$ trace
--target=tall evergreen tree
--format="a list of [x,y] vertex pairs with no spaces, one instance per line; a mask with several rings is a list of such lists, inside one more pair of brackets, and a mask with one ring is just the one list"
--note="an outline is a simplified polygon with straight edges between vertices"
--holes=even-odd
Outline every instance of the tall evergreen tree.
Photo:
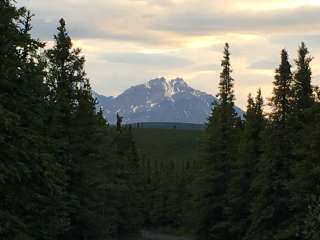
[[88,210],[90,204],[89,199],[93,198],[88,181],[86,170],[91,167],[96,163],[95,159],[99,145],[94,146],[93,143],[98,144],[96,137],[98,123],[95,110],[95,101],[92,97],[90,85],[85,73],[84,68],[85,59],[80,54],[80,49],[73,49],[71,39],[68,34],[66,28],[65,21],[61,18],[58,30],[58,34],[54,36],[55,40],[55,46],[46,52],[48,60],[48,82],[50,89],[49,106],[51,110],[49,118],[49,130],[56,147],[55,151],[56,157],[64,167],[67,177],[67,195],[65,196],[66,208],[70,224],[69,228],[64,234],[67,239],[78,239],[87,238],[95,231],[89,232],[90,221],[88,219],[88,214],[93,213]]
[[[306,190],[308,189],[307,184],[310,184],[307,176],[311,176],[310,174],[314,169],[310,159],[306,155],[311,149],[307,150],[305,143],[310,140],[310,129],[305,124],[315,120],[314,117],[316,107],[311,82],[311,77],[312,73],[310,63],[313,58],[309,56],[309,52],[305,44],[302,42],[298,50],[298,57],[295,61],[297,68],[293,80],[293,101],[292,99],[293,110],[290,119],[291,133],[290,131],[291,136],[294,158],[294,162],[291,167],[291,171],[293,177],[289,183],[292,196],[291,204],[291,208],[294,213],[291,220],[293,228],[295,229],[297,238],[302,240],[303,234],[303,228],[306,215],[308,211],[309,202],[313,195],[313,191],[310,189],[308,194]],[[301,143],[301,139],[305,139],[302,145]],[[309,132],[307,137],[305,132]],[[312,184],[314,188],[316,185]]]
[[51,113],[49,121],[49,125],[52,136],[56,139],[57,153],[59,155],[59,159],[65,164],[71,163],[70,146],[70,131],[72,124],[72,115],[75,113],[77,105],[77,89],[79,85],[83,81],[85,73],[83,70],[84,58],[79,56],[80,52],[80,49],[72,49],[72,42],[67,32],[64,19],[60,19],[58,30],[58,34],[54,36],[55,42],[55,46],[46,52],[46,54],[48,61],[48,79],[47,81],[50,88],[50,105]]
[[38,41],[34,41],[30,36],[31,24],[31,14],[25,9],[16,9],[12,1],[1,1],[0,8],[1,22],[0,30],[1,34],[0,41],[0,66],[1,70],[0,77],[0,112],[0,137],[0,157],[1,161],[0,173],[1,177],[0,190],[1,199],[0,208],[0,238],[5,239],[55,239],[65,226],[64,212],[55,201],[60,198],[63,191],[63,181],[64,175],[61,166],[56,162],[52,153],[52,146],[48,137],[46,123],[47,116],[46,109],[47,104],[46,99],[47,89],[44,83],[44,72],[45,66],[38,52],[44,45]]
[[[292,203],[291,207],[294,212],[294,215],[291,220],[298,239],[313,239],[309,237],[305,238],[305,234],[310,235],[313,230],[309,228],[316,226],[316,215],[319,208],[317,205],[320,194],[320,187],[318,179],[320,178],[320,166],[319,151],[318,147],[320,143],[320,127],[319,123],[320,117],[320,107],[319,103],[315,103],[313,106],[303,111],[302,119],[304,119],[300,131],[296,132],[297,141],[295,143],[296,162],[292,167],[293,178],[289,184],[292,195]],[[315,221],[313,226],[311,221]],[[315,236],[314,233],[311,235]]]
[[304,42],[302,42],[298,50],[298,57],[295,61],[297,68],[294,74],[293,81],[293,105],[295,114],[300,114],[304,109],[308,108],[312,105],[314,101],[313,96],[313,90],[311,84],[311,79],[312,73],[311,69],[310,64],[313,58],[309,56],[309,52]]
[[252,201],[254,194],[251,185],[255,176],[257,166],[262,154],[263,132],[265,128],[266,121],[263,112],[263,104],[264,104],[260,88],[255,99],[249,94],[247,108],[245,117],[244,128],[239,146],[237,161],[232,165],[232,178],[229,193],[228,193],[230,204],[229,211],[230,231],[233,239],[243,239],[247,229],[250,225],[250,202]]
[[229,228],[226,216],[226,209],[228,202],[226,195],[230,180],[231,175],[230,170],[230,166],[235,158],[236,145],[237,125],[238,120],[234,108],[233,78],[231,76],[231,70],[229,46],[226,42],[224,50],[224,56],[221,64],[222,70],[220,77],[218,100],[217,104],[213,106],[212,114],[209,119],[207,130],[202,149],[203,161],[203,168],[199,171],[197,180],[198,202],[198,208],[200,214],[198,232],[200,239],[230,239]]
[[289,116],[291,112],[291,87],[292,79],[291,66],[288,60],[288,55],[285,49],[281,51],[281,62],[275,76],[273,96],[271,100],[273,111],[271,114],[271,122],[265,135],[264,153],[261,160],[258,164],[258,173],[253,184],[253,188],[256,193],[251,210],[251,225],[247,233],[247,239],[257,240],[276,239],[293,239],[294,233],[290,227],[289,221],[291,214],[289,207],[290,197],[287,184],[290,178],[289,170],[291,165],[292,155],[291,143],[290,139],[288,123]]

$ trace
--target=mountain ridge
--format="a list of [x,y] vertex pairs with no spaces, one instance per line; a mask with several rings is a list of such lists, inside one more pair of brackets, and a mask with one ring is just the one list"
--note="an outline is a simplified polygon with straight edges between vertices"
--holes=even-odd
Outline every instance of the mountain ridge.
[[[211,95],[191,87],[181,78],[177,78],[168,80],[163,77],[150,80],[148,82],[130,87],[116,97],[109,96],[109,97],[94,92],[94,96],[97,98],[98,104],[104,111],[104,115],[108,121],[112,124],[116,122],[116,114],[117,112],[124,117],[124,123],[151,122],[175,122],[201,124],[206,123],[211,111],[213,104],[217,102],[217,98]],[[234,107],[239,116],[243,117],[243,112],[239,107]]]

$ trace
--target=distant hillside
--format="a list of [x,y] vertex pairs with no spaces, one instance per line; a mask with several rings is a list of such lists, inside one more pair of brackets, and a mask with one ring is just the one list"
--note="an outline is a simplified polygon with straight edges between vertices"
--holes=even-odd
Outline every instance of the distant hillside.
[[[178,122],[198,124],[204,124],[211,112],[212,104],[216,102],[217,100],[214,96],[198,90],[194,89],[187,84],[184,80],[179,78],[168,81],[164,78],[157,78],[146,83],[131,87],[118,96],[116,97],[106,97],[97,93],[95,95],[98,101],[98,106],[103,108],[106,119],[113,124],[116,122],[116,114],[117,112],[124,117],[124,123],[147,122]],[[242,110],[236,107],[235,108],[237,112],[241,117],[243,114]]]
[[197,160],[199,141],[203,133],[202,131],[195,131],[176,129],[166,129],[144,128],[135,128],[132,130],[138,149],[146,156],[151,160],[160,162],[163,161],[173,161],[177,162],[190,161],[192,162]]

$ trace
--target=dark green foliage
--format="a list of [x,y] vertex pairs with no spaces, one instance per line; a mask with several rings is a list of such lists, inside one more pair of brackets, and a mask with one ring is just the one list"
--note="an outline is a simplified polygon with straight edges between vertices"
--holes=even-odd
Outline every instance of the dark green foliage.
[[[302,129],[298,133],[299,142],[298,140],[295,145],[296,162],[292,167],[293,178],[289,184],[292,194],[292,208],[295,213],[292,223],[294,224],[297,234],[302,235],[304,230],[304,222],[308,219],[307,225],[311,224],[310,216],[307,216],[308,212],[313,215],[313,208],[316,207],[314,202],[320,195],[320,187],[318,179],[320,178],[319,143],[320,145],[320,127],[319,123],[320,119],[320,108],[319,103],[315,103],[311,108],[304,110],[303,115],[304,120]],[[307,226],[308,229],[311,226]]]
[[313,58],[309,56],[309,52],[304,42],[302,42],[298,50],[298,57],[295,61],[297,68],[296,72],[294,73],[293,84],[293,99],[294,97],[293,106],[296,114],[301,113],[305,109],[311,107],[314,101],[312,88],[311,83],[311,76],[312,74],[310,64]]
[[46,122],[47,118],[46,111],[47,104],[46,100],[47,89],[43,81],[45,65],[38,54],[38,50],[43,47],[41,43],[30,38],[30,27],[31,14],[24,9],[17,10],[9,1],[1,1],[1,39],[0,48],[1,84],[0,101],[1,120],[0,135],[1,183],[0,187],[1,195],[0,213],[1,217],[0,228],[0,238],[5,239],[55,239],[58,234],[63,231],[65,224],[65,218],[62,209],[54,203],[64,192],[64,175],[63,168],[55,160],[47,131]]
[[305,225],[304,232],[304,239],[309,240],[315,240],[319,239],[320,231],[320,203],[318,198],[316,198],[311,201],[310,200],[310,205],[308,205],[308,209],[307,216],[304,223]]
[[283,49],[281,53],[281,62],[279,66],[276,70],[275,80],[274,82],[273,96],[271,100],[271,106],[273,107],[273,111],[271,117],[274,123],[275,127],[277,127],[284,130],[288,122],[288,118],[290,114],[291,106],[292,92],[291,88],[292,80],[291,64],[289,63],[287,50]]
[[100,111],[96,112],[96,103],[92,95],[90,85],[84,70],[84,57],[80,56],[80,49],[72,49],[72,43],[65,26],[65,21],[61,19],[53,48],[46,51],[44,56],[38,55],[44,44],[30,38],[31,22],[31,14],[24,9],[17,10],[11,1],[1,1],[0,76],[0,156],[1,160],[0,165],[0,239],[98,239],[119,238],[130,235],[135,235],[139,232],[142,222],[141,207],[142,177],[138,153],[130,130],[126,129],[116,132],[109,128]]
[[142,218],[141,211],[143,206],[141,201],[142,193],[142,183],[143,179],[140,170],[140,160],[136,148],[135,142],[133,138],[131,128],[125,129],[121,129],[117,128],[117,132],[112,146],[114,148],[117,159],[115,163],[116,179],[117,189],[115,189],[118,201],[116,204],[116,208],[118,213],[118,218],[116,222],[116,228],[114,233],[114,237],[119,238],[126,237],[137,234],[142,224],[143,219]]
[[240,141],[237,160],[232,167],[232,178],[228,195],[229,199],[229,216],[231,224],[230,231],[233,239],[243,239],[247,230],[250,225],[250,204],[254,196],[253,188],[251,190],[251,185],[257,171],[257,165],[262,154],[263,133],[265,128],[266,121],[263,114],[263,101],[260,88],[255,99],[254,99],[249,95],[244,127]]
[[[67,178],[65,183],[68,195],[65,195],[63,200],[66,207],[66,213],[70,223],[67,236],[71,239],[74,235],[81,234],[76,227],[78,220],[80,214],[79,210],[81,206],[79,188],[81,188],[83,183],[79,182],[78,179],[83,180],[82,172],[79,170],[83,164],[82,161],[86,156],[88,150],[79,145],[83,143],[77,138],[88,137],[88,133],[83,131],[90,131],[91,129],[85,129],[89,124],[94,127],[93,121],[94,115],[94,102],[90,103],[91,93],[87,81],[83,70],[84,58],[79,56],[81,50],[77,49],[73,50],[71,40],[67,33],[65,26],[65,21],[61,18],[58,33],[55,37],[55,46],[46,52],[48,63],[48,73],[47,80],[50,90],[49,97],[49,131],[50,135],[54,141],[56,158],[64,168],[66,173]],[[86,189],[84,185],[82,189]]]
[[157,162],[173,162],[179,166],[186,162],[193,162],[197,161],[198,155],[198,147],[199,141],[203,133],[202,131],[186,130],[176,129],[178,130],[170,129],[165,129],[141,128],[139,129],[133,129],[132,132],[136,141],[137,147],[145,154],[148,159],[152,160],[152,163]]
[[174,232],[178,234],[185,232],[190,232],[193,227],[191,195],[189,187],[193,177],[192,175],[197,157],[197,152],[198,138],[202,135],[202,131],[198,131],[174,129],[165,129],[141,128],[139,129],[133,129],[133,135],[136,140],[139,151],[142,156],[142,163],[141,165],[144,178],[144,196],[143,201],[144,207],[143,211],[144,217],[144,227],[163,231]]
[[58,33],[55,37],[56,45],[46,53],[49,60],[48,83],[50,87],[50,107],[51,111],[49,124],[52,136],[55,140],[56,155],[63,165],[67,174],[67,188],[68,194],[65,199],[67,206],[67,214],[70,220],[69,228],[64,234],[64,239],[104,239],[108,237],[116,238],[137,233],[140,228],[138,200],[140,196],[137,186],[141,185],[139,181],[139,159],[130,131],[121,128],[121,122],[119,122],[116,133],[109,130],[106,122],[102,121],[102,112],[96,113],[95,101],[92,97],[91,89],[84,70],[84,57],[80,57],[80,49],[72,49],[72,43],[65,27],[65,22],[61,18]]
[[288,55],[286,51],[282,49],[281,56],[281,63],[276,71],[274,93],[271,101],[273,108],[271,116],[272,121],[269,125],[265,135],[266,143],[264,147],[264,153],[261,160],[258,164],[258,173],[253,184],[253,189],[257,192],[252,205],[252,223],[248,232],[248,239],[292,239],[295,233],[290,227],[289,221],[291,214],[289,207],[290,197],[289,191],[287,185],[290,178],[289,170],[292,163],[292,152],[289,131],[289,126],[288,121],[291,109],[290,101],[291,99],[291,83],[292,81],[291,66],[288,60]]
[[[296,232],[296,234],[301,240],[304,229],[304,223],[310,202],[310,200],[314,198],[313,187],[317,194],[319,191],[315,182],[309,182],[306,179],[318,178],[317,169],[317,160],[311,158],[309,154],[314,154],[315,149],[309,149],[311,143],[308,141],[313,141],[314,131],[317,133],[317,128],[315,123],[317,123],[317,106],[315,103],[311,83],[311,78],[312,72],[310,66],[312,59],[309,55],[309,52],[304,43],[302,43],[298,50],[298,57],[295,61],[297,66],[292,87],[293,91],[293,97],[292,101],[293,111],[290,118],[291,134],[292,138],[291,139],[293,148],[294,162],[291,166],[291,170],[292,178],[289,183],[289,187],[292,194],[291,205],[291,210],[295,213],[291,220],[291,223]],[[310,130],[309,124],[313,125]]]
[[234,110],[233,80],[231,76],[229,45],[225,44],[224,57],[221,64],[223,69],[220,77],[218,102],[213,109],[208,124],[204,140],[202,144],[203,161],[202,166],[198,174],[196,187],[198,192],[197,195],[199,211],[199,222],[198,233],[201,239],[228,239],[230,236],[226,209],[228,205],[227,190],[230,183],[231,175],[230,168],[235,160],[235,156],[237,144],[238,125],[239,121]]
[[191,217],[187,214],[192,210],[188,207],[191,200],[191,196],[189,192],[188,185],[192,179],[190,166],[187,161],[184,166],[169,160],[158,162],[145,160],[143,167],[143,172],[145,172],[144,187],[145,195],[145,210],[144,214],[145,224],[144,224],[146,228],[157,229],[163,231],[172,231],[177,233],[180,231],[187,231],[188,221],[187,217]]

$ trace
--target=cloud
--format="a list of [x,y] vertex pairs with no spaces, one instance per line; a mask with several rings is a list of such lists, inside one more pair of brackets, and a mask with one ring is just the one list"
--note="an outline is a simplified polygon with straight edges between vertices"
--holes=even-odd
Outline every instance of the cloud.
[[218,64],[203,64],[201,65],[197,65],[193,66],[192,70],[197,71],[216,71],[221,70],[221,66]]
[[252,63],[247,67],[250,69],[260,69],[264,70],[275,69],[278,65],[279,64],[274,61],[266,60],[259,60],[261,61],[257,61]]
[[163,42],[167,42],[165,37],[159,37],[159,33],[151,31],[146,27],[146,14],[142,13],[145,5],[144,1],[134,1],[128,0],[114,1],[116,0],[100,1],[94,0],[90,3],[86,1],[64,0],[47,1],[39,0],[18,0],[18,6],[27,6],[35,15],[32,22],[34,27],[32,32],[34,36],[46,40],[52,39],[52,37],[56,32],[56,28],[61,17],[65,18],[67,24],[67,28],[72,38],[77,39],[98,39],[135,42],[146,44],[160,44]]
[[[220,36],[226,33],[264,33],[271,34],[278,33],[282,35],[286,33],[295,33],[300,30],[301,34],[316,29],[320,24],[320,6],[304,6],[291,9],[284,9],[261,11],[247,11],[235,9],[233,5],[240,6],[242,2],[247,4],[248,0],[233,1],[229,0],[203,0],[201,5],[195,0],[120,0],[97,1],[93,0],[90,4],[86,1],[64,0],[57,0],[49,2],[41,0],[18,0],[19,5],[27,5],[36,15],[33,22],[34,28],[34,36],[47,40],[51,39],[56,30],[57,21],[61,17],[65,17],[72,37],[76,39],[100,39],[133,42],[141,44],[164,46],[183,44],[185,35],[209,35]],[[253,2],[249,4],[253,7],[259,5]]]
[[316,7],[301,7],[292,9],[252,12],[254,11],[217,11],[210,8],[200,11],[196,8],[193,10],[188,9],[177,13],[173,11],[172,13],[161,17],[157,21],[153,22],[152,27],[157,30],[178,32],[185,34],[208,34],[230,32],[248,32],[259,33],[268,31],[277,32],[281,31],[288,32],[294,32],[298,29],[310,30],[320,24],[320,7],[314,6]]
[[110,62],[117,63],[129,64],[140,65],[145,65],[158,67],[173,68],[182,67],[193,64],[190,60],[181,57],[168,54],[151,54],[132,52],[114,52],[112,53],[107,53],[102,56],[102,58]]
[[276,35],[272,36],[269,38],[270,42],[276,44],[281,45],[285,45],[294,48],[298,48],[298,46],[302,41],[306,43],[307,47],[316,48],[320,47],[319,46],[320,40],[320,34],[307,34],[304,32],[299,33],[301,34],[294,34]]
[[33,20],[33,35],[43,40],[52,40],[60,17],[65,17],[68,31],[76,46],[81,47],[86,57],[86,70],[96,90],[107,95],[114,95],[132,85],[140,83],[161,75],[170,77],[179,76],[183,77],[200,89],[215,94],[218,90],[219,74],[224,42],[229,42],[231,46],[231,59],[238,105],[245,106],[247,93],[254,90],[260,85],[270,97],[272,90],[273,71],[268,71],[277,67],[280,61],[280,51],[284,46],[289,51],[291,64],[297,53],[297,48],[301,41],[305,41],[313,57],[312,66],[315,82],[319,84],[320,64],[320,2],[316,0],[174,0],[81,0],[56,0],[52,1],[36,0],[16,0],[20,6],[26,6],[36,15]]
[[320,83],[320,75],[316,75],[314,76],[313,77],[313,82],[317,85],[319,85]]
[[[154,37],[151,33],[150,35],[146,34],[139,35],[131,32],[122,32],[110,29],[110,30],[105,29],[98,26],[93,26],[88,23],[90,22],[74,21],[68,19],[70,18],[66,18],[67,29],[70,35],[74,39],[107,39],[112,40],[133,42],[154,43],[161,43],[161,38]],[[48,40],[52,39],[54,34],[56,34],[59,19],[51,20],[47,20],[43,18],[39,18],[35,17],[32,22],[33,26],[32,33],[34,37],[39,38],[43,40]]]

